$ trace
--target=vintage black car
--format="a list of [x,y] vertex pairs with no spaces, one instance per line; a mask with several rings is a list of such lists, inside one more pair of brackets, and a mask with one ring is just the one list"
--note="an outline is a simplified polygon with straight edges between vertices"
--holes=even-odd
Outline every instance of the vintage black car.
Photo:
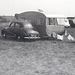
[[12,36],[16,37],[17,40],[20,36],[21,39],[26,38],[30,39],[39,38],[40,34],[39,36],[39,31],[38,33],[34,27],[33,27],[31,23],[27,22],[10,22],[12,23],[8,26],[10,27],[7,27],[1,30],[1,35],[5,37],[6,39],[8,35],[9,37]]

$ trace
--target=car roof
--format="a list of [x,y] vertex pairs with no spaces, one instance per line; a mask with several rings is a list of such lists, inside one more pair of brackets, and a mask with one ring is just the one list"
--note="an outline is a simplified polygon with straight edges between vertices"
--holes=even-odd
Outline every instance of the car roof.
[[13,23],[23,23],[20,21],[12,21],[14,22],[10,22]]
[[18,20],[16,21],[12,21],[12,23],[31,23],[29,21],[25,20],[19,20],[21,21]]

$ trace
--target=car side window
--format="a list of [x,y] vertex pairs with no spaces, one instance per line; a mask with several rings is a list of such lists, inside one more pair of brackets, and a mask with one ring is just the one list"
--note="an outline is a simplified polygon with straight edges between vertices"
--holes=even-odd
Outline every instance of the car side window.
[[20,24],[16,23],[15,26],[15,28],[20,28]]
[[15,24],[13,23],[11,23],[9,27],[14,27]]

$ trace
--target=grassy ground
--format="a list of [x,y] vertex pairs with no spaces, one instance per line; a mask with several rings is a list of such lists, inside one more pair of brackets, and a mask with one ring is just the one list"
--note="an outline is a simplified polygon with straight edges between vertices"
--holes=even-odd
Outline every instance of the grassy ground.
[[[46,40],[38,40],[34,41],[22,40],[16,40],[12,38],[8,39],[5,39],[1,37],[1,34],[0,36],[0,75],[75,75],[75,43],[68,42],[66,41]],[[75,29],[70,28],[68,29],[69,33],[71,33],[75,38]],[[1,29],[3,28],[1,24]]]

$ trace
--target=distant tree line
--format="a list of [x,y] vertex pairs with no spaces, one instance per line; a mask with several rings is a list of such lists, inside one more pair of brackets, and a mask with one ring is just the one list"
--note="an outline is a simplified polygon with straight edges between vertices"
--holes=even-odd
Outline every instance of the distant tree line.
[[1,15],[0,17],[0,22],[7,22],[7,19],[2,17]]
[[0,16],[0,23],[3,22],[11,22],[15,20],[15,17],[13,16]]

